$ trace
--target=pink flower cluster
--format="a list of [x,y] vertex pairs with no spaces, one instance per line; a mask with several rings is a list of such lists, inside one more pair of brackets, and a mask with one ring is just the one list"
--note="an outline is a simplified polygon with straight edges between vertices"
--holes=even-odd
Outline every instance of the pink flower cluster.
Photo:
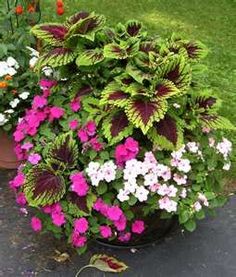
[[31,225],[32,229],[36,232],[40,232],[42,229],[42,222],[39,218],[34,216],[34,217],[31,218]]
[[97,152],[102,150],[103,146],[98,140],[98,138],[96,135],[96,125],[94,121],[88,121],[85,126],[80,129],[77,134],[81,142],[82,144],[83,142],[83,148],[85,151],[90,147],[95,151]]
[[72,241],[73,246],[78,247],[82,247],[86,244],[87,240],[85,234],[88,230],[89,226],[88,222],[86,218],[82,217],[83,218],[75,219],[73,225],[74,229],[73,230],[71,239]]
[[136,157],[139,151],[139,146],[138,142],[131,137],[130,137],[126,139],[124,144],[121,144],[116,147],[115,152],[115,157],[117,165],[122,166],[123,166],[126,161],[133,159]]
[[71,190],[75,192],[78,196],[83,196],[87,195],[89,189],[89,185],[88,185],[86,180],[83,174],[84,173],[77,172],[79,173],[75,173],[70,176],[70,179],[72,183],[71,188]]
[[65,224],[66,222],[65,216],[62,210],[60,203],[55,203],[55,204],[44,206],[42,209],[44,213],[49,214],[50,214],[53,224],[59,227]]
[[10,187],[15,190],[21,187],[24,183],[25,179],[25,176],[20,170],[15,177],[14,178],[14,179],[9,182]]
[[70,107],[73,112],[75,112],[79,111],[81,106],[80,103],[80,99],[81,98],[77,97],[73,99],[70,104]]

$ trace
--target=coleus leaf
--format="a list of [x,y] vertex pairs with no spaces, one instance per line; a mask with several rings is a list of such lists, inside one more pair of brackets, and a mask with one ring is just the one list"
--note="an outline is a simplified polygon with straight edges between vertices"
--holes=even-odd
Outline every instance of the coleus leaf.
[[95,33],[103,27],[105,23],[105,17],[101,15],[97,15],[93,13],[91,13],[88,17],[84,17],[86,18],[80,20],[76,23],[72,25],[69,29],[67,34],[66,39],[70,39],[71,37],[76,36],[83,37],[89,40],[94,41],[95,35]]
[[135,20],[131,20],[126,23],[126,32],[130,35],[128,36],[134,37],[139,36],[142,28],[142,23]]
[[76,63],[78,67],[83,66],[88,66],[96,64],[104,60],[104,58],[103,51],[100,49],[90,49],[92,50],[87,50],[83,51],[83,53],[78,56],[76,60]]
[[227,118],[220,116],[216,114],[201,114],[200,119],[203,127],[207,127],[213,129],[221,129],[232,130],[236,130],[236,128]]
[[104,90],[102,91],[101,96],[100,104],[103,105],[114,105],[118,107],[125,107],[126,103],[127,105],[127,101],[129,98],[129,94],[127,94],[123,89],[122,91],[122,87],[119,83],[115,82],[112,82],[106,86]]
[[157,69],[157,73],[159,74],[160,78],[163,78],[168,80],[174,83],[177,88],[182,92],[180,93],[185,93],[188,88],[189,88],[191,81],[191,70],[190,66],[187,62],[182,56],[177,56],[175,55],[170,58],[166,60],[166,62],[161,64]]
[[147,52],[149,53],[141,52],[141,51],[135,56],[134,60],[136,65],[140,68],[144,69],[146,71],[152,71],[157,68],[156,59],[156,54],[153,52]]
[[138,68],[134,65],[130,63],[128,63],[126,67],[126,73],[127,73],[136,81],[141,84],[142,84],[144,80],[148,80],[151,79],[152,75],[153,74],[147,73],[146,73]]
[[59,201],[64,195],[66,190],[65,181],[62,176],[61,172],[57,172],[52,169],[49,165],[45,164],[41,164],[32,168],[26,175],[26,180],[23,189],[27,200],[30,206],[36,206],[43,205],[41,206],[50,205]]
[[117,59],[126,59],[128,56],[126,50],[126,48],[119,45],[120,44],[115,43],[111,43],[106,45],[105,44],[104,51],[104,55],[106,58]]
[[206,49],[205,45],[198,41],[181,41],[182,46],[186,49],[187,53],[189,58],[193,60],[200,59],[204,58],[208,53],[207,48]]
[[206,109],[204,110],[211,108],[217,103],[218,99],[216,97],[208,96],[200,96],[196,98],[196,104],[197,104],[199,108]]
[[174,149],[181,145],[183,141],[183,131],[181,125],[177,123],[177,121],[173,118],[166,114],[164,118],[159,121],[154,123],[153,126],[148,133],[148,137],[153,143],[157,145],[163,149],[173,150]]
[[51,143],[49,148],[48,155],[49,158],[57,160],[68,168],[72,168],[76,166],[77,165],[78,155],[78,149],[76,141],[73,137],[71,132],[57,136],[53,143]]
[[106,272],[119,273],[124,271],[128,269],[128,266],[122,262],[113,257],[108,256],[104,254],[96,254],[98,255],[94,255],[91,257],[89,265],[91,265],[101,271]]
[[85,11],[81,11],[77,13],[68,18],[65,24],[65,26],[70,27],[75,24],[79,21],[84,19],[88,17],[89,17],[90,13]]
[[103,121],[103,133],[104,135],[107,139],[110,145],[120,142],[122,139],[131,135],[133,131],[133,127],[130,123],[126,115],[123,111],[119,111],[115,113],[113,113],[109,116]]
[[93,88],[89,85],[85,85],[81,87],[76,94],[76,97],[80,97],[82,96],[89,95],[93,90]]
[[87,194],[86,196],[78,196],[78,194],[74,192],[71,192],[69,195],[69,200],[72,204],[76,205],[79,210],[81,211],[80,215],[86,215],[90,214],[93,205],[96,200],[96,195],[92,193]]
[[57,67],[65,65],[73,61],[75,57],[73,52],[71,49],[67,48],[54,48],[39,58],[39,59],[36,65],[36,69],[39,69],[45,66]]
[[129,120],[136,128],[140,128],[142,131],[145,135],[152,126],[155,121],[160,121],[164,116],[167,110],[167,102],[163,99],[157,99],[153,100],[147,99],[143,98],[145,99],[138,99],[130,100],[127,105],[125,109],[125,111]]
[[50,23],[46,24],[42,24],[36,25],[31,29],[31,31],[38,39],[44,40],[47,44],[54,46],[62,46],[64,42],[66,34],[67,34],[68,30],[66,27],[60,24]]
[[138,49],[142,52],[146,53],[153,52],[157,52],[157,47],[155,42],[151,41],[145,41],[140,43],[140,48]]
[[174,85],[174,83],[168,80],[163,80],[165,79],[156,81],[154,87],[155,95],[160,98],[168,98],[174,95],[176,95],[180,92],[178,88]]

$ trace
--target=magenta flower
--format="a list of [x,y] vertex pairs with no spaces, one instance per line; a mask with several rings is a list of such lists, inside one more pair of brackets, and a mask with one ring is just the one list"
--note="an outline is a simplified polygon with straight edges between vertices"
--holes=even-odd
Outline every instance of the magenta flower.
[[74,222],[74,231],[80,233],[80,234],[84,234],[86,231],[87,233],[87,231],[89,227],[88,222],[86,218],[82,217],[83,218],[76,219]]
[[39,83],[40,87],[43,89],[50,89],[58,83],[54,80],[45,79],[41,79]]
[[28,160],[32,165],[37,165],[41,159],[41,156],[40,155],[36,153],[33,153],[29,155]]
[[73,232],[72,235],[71,239],[72,241],[72,245],[75,247],[83,247],[86,243],[87,242],[87,238],[85,236],[81,236],[79,233],[75,232]]
[[25,196],[23,192],[21,192],[17,195],[16,199],[16,203],[21,206],[22,206],[26,205],[27,201]]
[[15,178],[9,182],[11,188],[17,188],[21,187],[24,183],[25,179],[25,175],[21,172],[17,172],[19,173],[15,176]]
[[92,138],[89,142],[93,150],[97,152],[101,151],[103,149],[103,145],[98,141],[96,137],[94,138]]
[[80,129],[77,134],[81,142],[82,143],[87,142],[89,138],[86,131],[84,129]]
[[71,103],[70,102],[70,107],[73,112],[75,112],[79,111],[80,107],[81,107],[80,102],[80,98],[78,97],[74,99],[73,99]]
[[121,233],[118,238],[119,241],[124,242],[128,242],[131,238],[131,233],[129,232],[125,233]]
[[74,119],[76,120],[71,120],[69,123],[69,128],[72,130],[74,130],[78,128],[78,122],[79,124],[78,120]]
[[109,207],[107,213],[108,218],[113,221],[118,221],[123,213],[121,209],[117,206],[111,206],[113,207]]
[[47,99],[45,97],[37,95],[37,96],[34,97],[32,106],[34,110],[35,109],[42,108],[47,105]]
[[144,221],[140,220],[136,220],[136,221],[132,223],[132,232],[135,233],[139,234],[143,233],[143,232],[145,229]]
[[28,151],[33,147],[33,144],[29,142],[24,143],[21,147],[21,149]]
[[31,225],[32,229],[36,232],[40,232],[42,229],[42,223],[40,219],[34,216],[34,217],[31,218]]
[[23,140],[25,138],[25,134],[21,131],[16,130],[13,134],[14,138],[15,143],[16,142],[19,142]]
[[61,118],[64,114],[64,109],[59,107],[53,106],[55,107],[50,108],[50,118],[51,122],[52,120]]
[[131,137],[130,137],[128,138],[127,138],[124,145],[125,145],[126,149],[134,153],[136,154],[134,155],[137,155],[139,151],[139,146],[138,142]]
[[124,231],[126,227],[127,223],[127,220],[124,214],[122,212],[122,214],[118,220],[113,222],[114,224],[114,225],[118,231]]
[[128,137],[130,138],[127,138],[124,144],[121,144],[116,147],[115,152],[116,163],[120,166],[123,166],[125,162],[136,157],[139,151],[139,147],[138,142],[133,139],[134,138]]
[[59,227],[65,224],[66,222],[65,217],[63,212],[57,212],[53,211],[51,214],[51,216],[53,224]]
[[72,183],[71,187],[72,191],[76,192],[79,196],[83,196],[87,195],[89,188],[89,187],[85,178],[83,175],[83,173],[76,173],[70,176],[70,181],[71,179]]
[[96,132],[96,123],[94,121],[90,121],[85,125],[85,129],[89,137],[90,136],[94,136]]
[[99,227],[100,233],[100,235],[104,238],[110,238],[112,235],[112,231],[110,227],[108,226],[101,226]]

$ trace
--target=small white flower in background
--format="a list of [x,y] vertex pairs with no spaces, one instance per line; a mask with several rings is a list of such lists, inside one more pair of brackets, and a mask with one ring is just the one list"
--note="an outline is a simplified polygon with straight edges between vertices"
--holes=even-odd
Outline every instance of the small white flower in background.
[[146,174],[144,177],[144,186],[152,186],[157,183],[158,179],[156,174],[152,173],[148,173],[150,174]]
[[215,143],[215,139],[211,137],[207,140],[209,141],[209,145],[210,147],[214,147]]
[[8,74],[7,72],[8,70],[8,64],[4,61],[0,61],[0,77],[2,77]]
[[122,202],[127,201],[128,201],[130,197],[129,196],[129,192],[125,191],[124,189],[120,189],[118,195],[117,196],[118,200]]
[[19,68],[19,64],[18,63],[14,58],[10,56],[11,57],[8,57],[6,62],[7,62],[8,67],[15,67],[17,70]]
[[175,151],[172,152],[171,155],[173,158],[174,159],[181,159],[183,155],[183,153],[185,153],[186,152],[185,147],[186,146],[182,146],[179,150]]
[[188,142],[187,145],[188,150],[193,153],[197,153],[199,149],[199,145],[195,142]]
[[88,165],[88,166],[85,171],[86,171],[86,172],[89,176],[93,174],[97,173],[100,168],[100,164],[97,162],[95,162],[91,161]]
[[187,176],[186,175],[182,175],[184,176],[175,173],[173,177],[173,180],[179,185],[183,185],[187,183]]
[[219,142],[216,146],[217,151],[222,154],[225,160],[226,160],[228,155],[229,155],[232,150],[232,145],[231,141],[227,140],[229,139],[223,138],[222,142]]
[[7,109],[9,110],[5,110],[5,113],[9,114],[13,114],[14,112],[14,110],[12,109]]
[[193,209],[197,212],[201,210],[202,208],[202,206],[199,201],[196,201],[193,205]]
[[0,126],[3,126],[8,120],[4,114],[0,113]]
[[178,189],[176,188],[172,185],[168,186],[165,184],[162,185],[158,188],[157,193],[162,196],[164,196],[175,197],[177,193]]
[[36,50],[28,46],[26,48],[31,51],[30,56],[35,57],[33,56],[38,57],[39,57],[39,52]]
[[7,71],[7,74],[11,75],[9,76],[14,76],[17,72],[13,67],[9,67]]
[[187,194],[187,189],[185,188],[183,188],[180,194],[181,199],[182,198],[186,198]]
[[26,91],[27,92],[21,92],[23,93],[19,94],[19,98],[22,98],[20,99],[25,100],[29,97],[30,93]]
[[185,173],[189,172],[191,169],[190,161],[187,159],[181,159],[180,162],[179,162],[177,167],[179,171],[181,171]]
[[114,180],[115,180],[116,176],[116,172],[117,166],[115,165],[113,161],[110,161],[106,162],[102,165],[100,169],[101,175],[103,175],[103,177],[106,182],[110,182]]
[[165,165],[161,164],[158,164],[156,167],[156,172],[158,177],[161,177],[165,180],[163,181],[167,181],[171,179],[171,171],[169,167]]
[[45,67],[41,69],[43,70],[41,71],[46,75],[44,76],[50,77],[53,73],[53,71],[51,67]]
[[173,200],[172,200],[167,196],[166,196],[162,198],[158,201],[159,205],[159,208],[165,210],[170,213],[171,212],[176,212],[177,210],[177,202]]
[[209,205],[208,199],[206,197],[203,193],[198,193],[198,199],[203,205],[208,207]]
[[181,107],[178,103],[174,103],[173,106],[177,109],[179,109]]
[[21,101],[17,98],[15,99],[11,101],[10,101],[9,105],[13,108],[16,108],[17,106],[20,102]]
[[229,163],[225,163],[223,167],[223,170],[227,170],[226,171],[230,170],[231,166],[231,162],[227,162]]
[[134,193],[138,186],[136,182],[136,179],[134,182],[130,182],[128,181],[124,182],[124,190],[130,193]]
[[32,57],[29,62],[29,64],[30,68],[34,68],[38,60],[38,57]]
[[139,201],[142,202],[147,201],[149,192],[144,186],[141,186],[137,187],[135,194],[135,197],[138,198]]

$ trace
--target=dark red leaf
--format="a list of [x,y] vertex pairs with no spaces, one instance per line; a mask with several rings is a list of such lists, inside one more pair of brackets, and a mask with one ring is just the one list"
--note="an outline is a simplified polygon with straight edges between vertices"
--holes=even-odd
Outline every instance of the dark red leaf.
[[79,209],[80,210],[86,213],[89,213],[89,209],[87,205],[87,196],[82,196],[84,197],[78,196],[78,194],[74,192],[70,192],[69,197],[69,201],[70,201],[78,207]]
[[127,127],[128,127],[129,123],[129,121],[125,113],[123,112],[121,112],[117,114],[112,118],[111,125],[111,130],[110,130],[112,137],[115,137]]
[[59,26],[55,25],[42,25],[41,28],[44,31],[46,31],[52,35],[53,37],[54,38],[58,40],[63,41],[65,36],[67,33],[68,29],[66,27],[58,25]]
[[127,94],[122,91],[115,91],[111,93],[110,92],[108,99],[109,100],[114,100],[123,99],[127,99],[129,98]]
[[74,24],[78,22],[79,20],[87,18],[90,14],[89,13],[85,11],[80,11],[82,12],[79,12],[69,18],[67,22],[70,24]]
[[81,87],[77,93],[76,97],[78,97],[90,94],[93,90],[93,89],[90,85],[86,85],[82,87],[82,89]]

